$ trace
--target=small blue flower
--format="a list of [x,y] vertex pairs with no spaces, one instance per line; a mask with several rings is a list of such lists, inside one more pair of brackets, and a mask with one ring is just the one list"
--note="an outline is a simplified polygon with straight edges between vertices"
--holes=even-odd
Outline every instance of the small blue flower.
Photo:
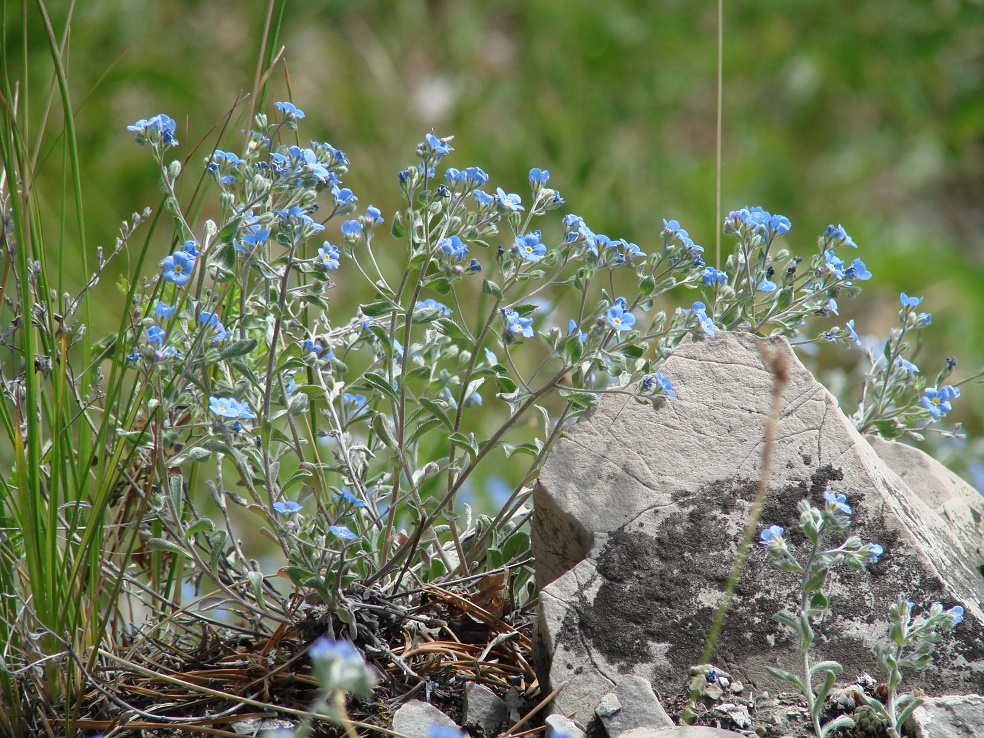
[[871,541],[868,545],[870,559],[871,563],[877,563],[879,557],[884,554],[884,550],[882,546]]
[[507,324],[507,332],[511,334],[520,334],[525,337],[533,337],[532,318],[523,317],[517,312],[510,308],[502,308],[500,311]]
[[366,212],[366,219],[371,223],[377,224],[383,222],[383,218],[379,209],[372,205],[369,205]]
[[429,150],[436,155],[436,160],[439,160],[454,150],[446,141],[450,139],[443,139],[438,137],[431,133],[427,133],[425,136],[424,148]]
[[270,231],[257,228],[253,232],[245,234],[240,242],[235,243],[235,247],[237,251],[247,252],[251,252],[259,245],[265,242],[270,237]]
[[965,612],[963,607],[959,605],[955,605],[945,612],[952,617],[954,626],[958,625],[959,623],[963,621]]
[[855,279],[865,281],[872,278],[872,273],[868,271],[862,259],[856,258],[845,272],[845,277],[848,279]]
[[896,364],[906,371],[912,373],[919,373],[919,367],[900,356],[896,358]]
[[173,135],[176,129],[176,122],[165,114],[159,114],[149,119],[142,119],[127,127],[127,130],[136,134],[135,139],[141,145],[147,142],[154,144],[161,143],[167,146],[177,146],[178,142]]
[[357,201],[358,199],[350,188],[340,188],[336,185],[332,189],[335,205],[341,207]]
[[337,270],[340,265],[340,249],[327,241],[325,241],[318,251],[322,261],[322,265],[328,270]]
[[233,398],[221,398],[213,396],[209,398],[210,406],[210,410],[217,415],[230,419],[249,418],[256,418],[256,416],[250,409],[246,402],[241,403]]
[[181,350],[173,346],[167,346],[161,353],[161,357],[164,359],[170,359],[172,358],[180,361],[183,357]]
[[910,297],[905,293],[903,291],[900,295],[900,302],[903,307],[916,307],[922,302],[923,298],[919,297]]
[[947,413],[952,410],[952,405],[949,401],[950,396],[946,387],[940,390],[936,388],[926,388],[921,399],[921,405],[928,410],[933,419],[938,419]]
[[573,319],[569,319],[569,328],[568,335],[577,335],[579,340],[583,342],[583,341],[587,339],[588,335],[589,334],[579,331],[578,323]]
[[146,334],[148,343],[156,345],[162,343],[166,335],[166,332],[158,326],[152,326],[147,329]]
[[846,326],[850,336],[854,343],[858,346],[862,346],[860,339],[855,329],[855,323],[854,319],[850,319],[852,320],[847,321]]
[[346,220],[341,226],[341,232],[346,238],[346,240],[356,240],[363,231],[363,225],[357,220]]
[[525,260],[535,263],[540,261],[546,254],[546,246],[540,242],[541,236],[541,232],[537,230],[515,238],[515,244],[521,257]]
[[773,525],[761,532],[760,537],[760,544],[767,545],[774,539],[781,539],[784,533],[784,528],[777,525]]
[[482,271],[482,267],[480,263],[477,258],[472,258],[469,264],[469,271],[476,273]]
[[827,301],[827,310],[835,315],[839,315],[837,301],[833,298],[828,297],[826,303]]
[[426,309],[435,309],[440,311],[443,316],[450,316],[454,313],[449,307],[431,298],[428,298],[422,301],[418,301],[415,306],[415,310]]
[[282,515],[291,515],[295,514],[301,510],[302,506],[296,502],[292,501],[279,501],[274,503],[273,502],[273,507],[276,512]]
[[512,193],[507,194],[500,186],[497,190],[496,198],[503,208],[510,211],[521,211],[525,210],[521,203],[521,198],[518,194]]
[[489,177],[481,168],[472,166],[473,167],[467,167],[462,173],[462,178],[466,185],[473,188],[480,187],[488,181]]
[[726,272],[718,270],[712,267],[705,267],[702,277],[702,280],[706,285],[711,286],[715,284],[723,284],[727,281],[727,276]]
[[636,317],[630,312],[624,309],[624,305],[614,304],[608,310],[606,316],[606,320],[609,326],[617,332],[627,331],[630,330],[636,321]]
[[826,230],[825,234],[826,238],[840,242],[837,245],[849,246],[847,247],[857,248],[856,244],[850,237],[841,225],[829,225]]
[[285,119],[302,119],[305,117],[305,113],[290,102],[276,102],[275,106],[283,115]]
[[642,387],[644,391],[652,391],[657,385],[662,393],[670,397],[676,397],[677,395],[673,390],[671,381],[662,373],[657,371],[654,375],[645,377],[642,381]]
[[428,727],[427,738],[463,738],[463,735],[462,731],[452,726],[436,724],[432,724]]
[[852,509],[847,503],[846,495],[829,491],[824,493],[824,498],[828,504],[834,507],[844,514],[849,515],[852,513]]
[[171,317],[175,311],[175,307],[167,304],[161,301],[158,301],[155,307],[154,312],[155,316],[163,320]]
[[190,281],[195,265],[195,259],[187,254],[183,251],[177,251],[164,259],[162,265],[164,279],[179,286],[184,286]]
[[219,317],[216,313],[212,313],[207,311],[200,311],[198,318],[200,323],[208,327],[217,328],[220,324]]
[[763,279],[757,286],[757,289],[764,292],[771,292],[777,290],[777,285],[773,282],[767,279]]
[[477,189],[472,193],[475,198],[479,206],[484,208],[492,205],[492,203],[496,201],[496,197]]
[[353,540],[358,536],[346,526],[342,525],[333,525],[328,528],[331,533],[337,537],[347,540]]
[[444,253],[450,255],[453,259],[460,260],[464,259],[468,253],[468,246],[456,235],[439,240],[439,245]]
[[354,405],[356,410],[359,410],[367,405],[368,400],[363,394],[344,393],[343,396],[343,401]]
[[339,498],[353,506],[359,508],[368,508],[368,504],[354,495],[348,488],[343,487],[338,495]]
[[544,185],[549,179],[550,175],[548,170],[542,170],[538,168],[532,168],[529,173],[529,179],[532,184],[537,184]]
[[697,319],[699,325],[705,334],[711,338],[715,338],[715,328],[712,319],[706,313],[706,307],[703,302],[697,301],[690,307],[690,312],[694,314]]
[[845,277],[844,265],[844,261],[838,257],[831,251],[826,251],[824,255],[827,268],[836,278],[841,279]]

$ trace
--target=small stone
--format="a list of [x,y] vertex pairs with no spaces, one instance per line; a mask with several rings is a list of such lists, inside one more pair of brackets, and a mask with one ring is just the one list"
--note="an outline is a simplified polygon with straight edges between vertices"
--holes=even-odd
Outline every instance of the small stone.
[[243,735],[252,736],[259,735],[266,731],[283,730],[293,731],[297,725],[297,721],[275,718],[253,718],[235,722],[231,724],[232,731],[238,735]]
[[399,708],[393,716],[393,730],[410,738],[428,738],[429,731],[432,726],[437,725],[459,729],[458,725],[441,711],[428,703],[417,700],[411,700]]
[[616,694],[612,692],[604,695],[596,708],[595,713],[601,718],[610,717],[621,711],[622,706]]
[[979,729],[984,723],[984,697],[977,695],[962,695],[927,699],[925,703],[914,711],[909,723],[914,728],[916,738],[969,738],[980,735]]
[[701,696],[711,701],[715,702],[721,699],[724,694],[724,690],[720,684],[720,680],[715,682],[705,684],[701,691]]
[[547,733],[547,738],[558,738],[558,736],[566,736],[569,738],[586,738],[586,733],[573,721],[560,714],[552,714],[546,718],[545,722],[548,728]]
[[732,703],[725,703],[715,707],[715,712],[723,714],[738,728],[746,728],[751,725],[751,718],[747,709],[743,706]]
[[653,729],[674,726],[673,722],[663,708],[655,694],[649,681],[645,678],[633,676],[625,676],[616,685],[614,693],[611,693],[620,707],[618,711],[603,715],[599,710],[595,710],[609,738],[614,738],[627,731],[637,728],[649,728]]
[[717,681],[717,682],[724,690],[728,689],[731,683],[729,679],[724,676],[720,676]]
[[505,727],[508,721],[508,709],[506,703],[485,686],[472,682],[467,682],[465,687],[462,724],[467,727],[477,727],[486,738],[498,735]]
[[731,689],[732,693],[737,694],[741,694],[744,690],[744,686],[742,682],[738,681],[731,682]]

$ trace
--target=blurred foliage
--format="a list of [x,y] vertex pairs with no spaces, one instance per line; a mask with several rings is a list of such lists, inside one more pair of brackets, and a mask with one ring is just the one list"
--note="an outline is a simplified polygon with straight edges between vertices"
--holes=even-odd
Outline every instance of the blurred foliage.
[[[510,191],[520,191],[531,165],[551,169],[551,182],[594,230],[648,246],[657,241],[662,218],[677,218],[714,258],[716,3],[561,0],[441,1],[325,0],[276,6],[286,50],[271,75],[274,99],[291,99],[308,114],[305,131],[346,151],[354,167],[345,184],[390,215],[400,200],[395,175],[425,131],[456,135],[452,166],[480,165]],[[984,364],[984,155],[984,4],[967,0],[819,0],[810,4],[750,0],[725,3],[723,210],[757,204],[792,219],[790,242],[805,254],[828,223],[841,223],[861,247],[860,254],[874,274],[856,313],[861,334],[885,334],[896,319],[898,291],[925,296],[935,327],[924,370],[934,372],[946,353],[960,357],[956,380]],[[155,176],[124,126],[162,111],[178,119],[182,156],[204,138],[190,165],[217,145],[236,150],[248,101],[219,144],[212,128],[253,83],[267,9],[265,3],[193,0],[129,3],[90,0],[76,5],[72,20],[70,77],[85,181],[87,249],[110,244],[120,220],[134,210],[161,204]],[[48,83],[50,62],[38,16],[23,28],[16,22],[3,29],[9,50],[24,45],[37,99]],[[969,391],[953,415],[980,436],[984,394]],[[63,161],[45,161],[37,177],[50,181],[51,213],[58,217]],[[28,101],[40,126],[44,99]],[[61,34],[69,3],[52,23]],[[56,132],[61,123],[53,114],[46,125]],[[166,256],[171,244],[162,242],[154,253]],[[120,297],[105,289],[109,309]],[[46,220],[53,230],[67,218]],[[343,284],[334,299],[348,299]],[[69,227],[56,237],[72,239]]]

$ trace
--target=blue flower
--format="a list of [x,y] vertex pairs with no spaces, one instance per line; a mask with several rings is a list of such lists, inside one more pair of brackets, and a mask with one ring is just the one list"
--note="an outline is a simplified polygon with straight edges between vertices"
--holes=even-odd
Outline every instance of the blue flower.
[[477,258],[472,258],[468,267],[471,272],[481,272],[482,268],[481,264]]
[[305,113],[290,102],[276,102],[275,106],[283,115],[285,119],[302,119],[305,117]]
[[510,334],[520,334],[525,337],[533,337],[532,318],[523,317],[517,312],[510,308],[502,308],[500,311],[507,324],[507,332]]
[[382,223],[384,219],[383,218],[379,209],[372,205],[369,205],[366,212],[366,219],[371,223]]
[[221,325],[217,314],[206,311],[201,311],[198,316],[199,322],[206,326],[215,328]]
[[827,310],[831,312],[836,315],[839,315],[837,302],[834,298],[828,297],[826,302],[827,304]]
[[428,298],[422,301],[418,301],[415,306],[415,310],[426,309],[435,309],[440,311],[442,315],[449,316],[453,314],[453,311],[447,306],[431,298]]
[[192,240],[188,240],[183,243],[182,248],[184,252],[188,255],[193,258],[197,258],[199,254],[196,241]]
[[462,173],[462,178],[466,185],[473,188],[481,186],[487,182],[489,178],[488,174],[478,167],[471,166],[466,168]]
[[928,410],[933,419],[938,419],[947,413],[952,409],[952,405],[949,401],[950,396],[945,386],[941,391],[936,388],[926,388],[923,396],[921,399],[921,405]]
[[902,292],[900,295],[900,302],[903,307],[916,307],[921,303],[923,298],[919,297],[909,297],[906,293]]
[[437,724],[435,723],[428,726],[427,738],[463,738],[463,732],[456,727]]
[[884,554],[884,550],[882,546],[871,541],[868,545],[870,559],[871,563],[877,563],[879,557]]
[[627,331],[630,330],[636,321],[636,317],[630,312],[624,309],[624,305],[615,304],[610,307],[607,312],[606,318],[607,324],[617,332]]
[[354,495],[348,488],[343,487],[338,495],[339,498],[353,506],[359,508],[368,508],[368,504]]
[[569,319],[569,328],[568,335],[577,335],[579,340],[583,342],[583,341],[587,339],[588,333],[580,332],[578,324],[574,319]]
[[765,292],[771,292],[777,290],[777,285],[773,282],[767,279],[763,279],[757,286],[758,290]]
[[912,373],[919,373],[919,367],[900,356],[896,358],[896,364],[906,371]]
[[454,150],[446,141],[450,139],[443,139],[438,137],[431,133],[425,134],[425,141],[422,145],[425,149],[429,149],[435,156],[436,160],[439,160]]
[[443,252],[449,254],[453,259],[460,260],[464,259],[468,253],[468,246],[456,235],[451,236],[440,240],[439,244]]
[[829,225],[826,230],[825,237],[839,242],[837,245],[842,245],[854,248],[857,248],[857,246],[846,232],[841,225]]
[[175,307],[162,302],[163,301],[158,301],[155,307],[154,312],[155,316],[163,320],[171,317],[175,311]]
[[259,245],[265,242],[270,237],[270,231],[257,228],[252,232],[247,234],[240,241],[236,243],[235,248],[239,251],[247,251],[251,252]]
[[844,261],[838,257],[831,251],[826,251],[824,255],[827,268],[839,279],[844,278],[845,274],[844,269]]
[[183,251],[177,251],[164,259],[162,265],[164,279],[179,286],[184,286],[190,281],[195,265],[195,259],[187,254]]
[[953,627],[963,621],[965,612],[963,607],[959,605],[955,605],[945,612],[953,618]]
[[657,385],[662,393],[670,397],[676,397],[677,395],[673,390],[671,381],[664,375],[658,371],[654,375],[645,377],[642,381],[642,387],[644,391],[652,391]]
[[328,530],[337,537],[347,540],[353,540],[358,536],[346,526],[342,525],[329,526]]
[[161,344],[167,334],[164,330],[157,326],[150,326],[146,332],[148,344]]
[[497,199],[481,190],[477,189],[472,193],[480,207],[489,207]]
[[526,209],[521,204],[521,199],[519,195],[514,193],[507,194],[500,186],[497,190],[496,198],[503,208],[510,211],[522,211]]
[[343,396],[343,401],[354,405],[356,410],[359,410],[366,406],[368,401],[364,395],[360,394],[345,393]]
[[249,418],[256,418],[256,416],[250,409],[246,402],[241,403],[233,398],[221,398],[213,396],[209,398],[210,410],[217,415],[230,419]]
[[159,114],[149,119],[142,119],[127,127],[127,130],[136,134],[135,139],[141,145],[149,141],[152,145],[161,143],[167,146],[177,146],[178,142],[173,136],[176,129],[176,122],[165,114]]
[[540,261],[542,257],[546,255],[546,246],[540,242],[541,234],[539,230],[515,237],[515,244],[521,257],[526,260],[535,263]]
[[781,539],[784,533],[784,528],[777,525],[773,525],[761,532],[760,537],[760,544],[767,545],[774,539]]
[[347,240],[356,240],[363,231],[363,225],[357,220],[346,220],[341,226],[341,232],[346,239]]
[[830,491],[824,492],[824,498],[827,503],[846,515],[849,515],[853,512],[851,508],[847,503],[846,495],[837,493]]
[[334,200],[336,206],[344,206],[350,203],[357,201],[358,199],[350,188],[339,188],[337,185],[332,187],[332,192]]
[[864,263],[860,258],[855,258],[845,273],[845,277],[848,279],[856,279],[864,281],[871,279],[872,275],[870,271],[868,271]]
[[297,385],[293,374],[288,374],[286,378],[285,389],[287,396],[292,395],[297,389]]
[[320,248],[318,252],[321,257],[323,266],[328,270],[337,270],[340,265],[340,250],[326,240]]
[[727,276],[726,272],[718,270],[712,267],[706,267],[703,273],[702,280],[706,285],[711,286],[715,284],[723,284],[727,281]]
[[301,510],[302,506],[296,502],[292,501],[279,501],[274,503],[273,502],[273,507],[276,512],[282,515],[291,515],[295,514]]
[[855,329],[854,323],[856,322],[852,319],[846,322],[846,326],[850,336],[854,343],[858,346],[862,346],[860,339]]
[[529,173],[529,179],[532,184],[537,184],[544,185],[549,179],[550,175],[548,170],[542,170],[538,168],[532,168]]
[[293,218],[299,221],[302,226],[306,226],[315,231],[320,231],[325,229],[324,225],[316,221],[307,214],[303,209],[298,206],[293,206],[286,210],[276,210],[277,215],[282,219]]
[[182,353],[179,349],[173,346],[167,346],[161,353],[161,357],[164,359],[168,359],[173,358],[179,360],[183,359]]
[[715,328],[712,319],[706,313],[706,307],[704,303],[697,301],[690,307],[690,312],[694,314],[697,319],[699,325],[705,334],[711,338],[715,338]]

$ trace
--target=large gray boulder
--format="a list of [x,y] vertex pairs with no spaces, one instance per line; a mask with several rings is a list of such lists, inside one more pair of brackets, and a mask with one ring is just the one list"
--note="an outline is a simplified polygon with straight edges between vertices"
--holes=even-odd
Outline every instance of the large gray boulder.
[[[984,691],[984,659],[981,554],[945,515],[948,501],[956,518],[974,520],[956,492],[927,504],[854,429],[833,398],[800,363],[785,340],[726,333],[714,340],[681,345],[664,365],[678,395],[656,411],[623,395],[608,395],[561,440],[543,468],[534,495],[533,542],[541,593],[537,653],[541,683],[547,690],[567,681],[553,708],[585,723],[599,700],[627,674],[649,679],[658,695],[680,694],[701,654],[740,541],[762,469],[763,432],[775,379],[759,348],[780,353],[787,368],[771,474],[759,530],[774,523],[785,527],[791,549],[803,551],[805,539],[798,527],[797,503],[803,498],[821,506],[825,490],[844,492],[854,509],[852,532],[883,545],[887,553],[865,573],[839,567],[827,587],[832,604],[814,642],[813,658],[841,661],[847,678],[862,672],[877,673],[872,648],[885,638],[887,609],[900,593],[919,604],[963,604],[967,619],[938,648],[933,669],[905,675],[906,683],[934,693]],[[776,691],[788,687],[764,671],[767,665],[798,671],[799,649],[789,633],[770,616],[792,606],[796,576],[771,568],[757,543],[738,585],[733,605],[712,659],[749,687]],[[908,464],[893,457],[892,464],[905,474]]]

